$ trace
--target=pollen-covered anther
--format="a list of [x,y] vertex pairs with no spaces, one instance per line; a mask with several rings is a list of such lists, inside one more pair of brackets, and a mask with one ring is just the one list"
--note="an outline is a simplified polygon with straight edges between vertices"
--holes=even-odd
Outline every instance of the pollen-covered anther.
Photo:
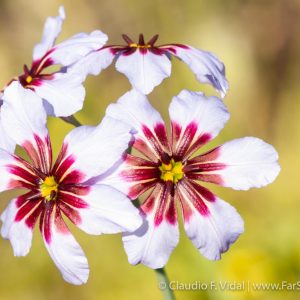
[[31,83],[33,79],[32,76],[28,75],[25,80],[27,84],[30,84]]
[[161,174],[160,178],[164,181],[171,181],[176,184],[179,181],[184,177],[183,165],[182,162],[178,161],[179,162],[175,162],[174,159],[171,159],[169,163],[170,164],[164,164],[163,162],[159,168],[161,172]]
[[49,176],[45,178],[45,179],[40,185],[40,189],[41,195],[44,199],[48,201],[57,199],[56,198],[56,197],[58,189],[58,185],[55,180],[54,176]]
[[128,45],[130,46],[128,47],[135,48],[139,48],[144,49],[151,48],[151,45],[149,44],[141,45],[136,43],[132,43]]

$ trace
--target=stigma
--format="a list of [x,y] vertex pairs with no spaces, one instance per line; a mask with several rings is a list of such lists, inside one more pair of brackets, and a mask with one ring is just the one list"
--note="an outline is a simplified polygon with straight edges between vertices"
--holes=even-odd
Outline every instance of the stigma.
[[169,164],[162,163],[159,168],[160,172],[161,170],[161,174],[160,178],[164,181],[171,181],[175,184],[179,182],[184,176],[183,166],[182,162],[178,161],[177,163],[174,159],[171,159],[169,163]]
[[44,199],[48,201],[55,200],[57,195],[58,187],[58,185],[56,181],[55,180],[54,176],[49,176],[45,178],[40,185],[40,189],[41,195]]

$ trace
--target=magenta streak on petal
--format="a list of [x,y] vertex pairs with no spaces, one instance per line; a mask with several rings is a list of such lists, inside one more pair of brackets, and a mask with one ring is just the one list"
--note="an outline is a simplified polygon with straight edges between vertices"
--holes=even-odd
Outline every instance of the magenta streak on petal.
[[[181,204],[182,206],[187,205],[191,205],[203,216],[209,216],[210,212],[207,206],[204,201],[205,197],[201,194],[201,190],[195,189],[191,183],[187,180],[183,180],[179,183],[178,187],[180,195],[181,194],[180,198]],[[211,195],[208,196],[208,193],[205,193],[205,196],[209,197],[211,197]],[[190,216],[186,215],[187,219],[188,220]],[[188,203],[183,203],[186,201]]]
[[188,184],[191,184],[196,191],[207,201],[211,202],[215,202],[216,201],[216,197],[211,191],[197,183],[193,181],[188,181]]
[[184,167],[184,171],[187,173],[211,172],[214,171],[222,170],[226,168],[226,164],[220,163],[209,162],[207,163],[203,162],[205,163],[192,163],[194,164],[189,163]]
[[189,179],[194,180],[206,182],[213,183],[219,185],[224,185],[224,182],[221,176],[217,174],[208,174],[194,173],[191,173],[187,174],[187,176]]
[[153,180],[151,181],[150,181],[142,183],[137,183],[131,186],[130,187],[127,195],[130,199],[134,200],[136,199],[145,192],[150,189],[156,185],[158,181],[157,180]]
[[167,49],[161,49],[157,47],[152,47],[148,49],[150,52],[156,55],[162,56],[163,55],[168,53]]
[[89,207],[88,203],[87,203],[82,199],[73,194],[71,194],[61,191],[59,191],[57,196],[57,200],[59,200],[59,202],[63,202],[70,206],[74,207],[75,208],[87,208]]
[[174,43],[176,44],[172,44],[162,45],[158,46],[158,48],[165,51],[165,52],[169,52],[171,54],[176,55],[177,53],[176,48],[179,48],[187,50],[190,49],[187,45],[179,44],[178,44]]
[[146,48],[140,48],[138,49],[140,54],[145,55],[148,53],[148,49]]
[[61,210],[68,218],[72,223],[76,225],[80,225],[82,222],[82,220],[79,212],[74,209],[63,202],[61,200],[59,203],[59,206]]
[[167,181],[167,182],[163,184],[163,188],[162,188],[158,199],[155,200],[159,202],[156,211],[155,210],[154,224],[156,227],[159,226],[164,219],[170,223],[171,224],[172,224],[176,223],[177,217],[176,215],[174,217],[174,213],[176,214],[176,210],[170,202],[171,202],[175,201],[171,195],[171,190],[173,187],[173,183],[169,181]]
[[150,214],[153,210],[155,206],[155,204],[159,199],[161,192],[163,188],[163,184],[159,183],[157,183],[154,188],[148,196],[143,203],[140,208],[143,213],[147,215],[148,214]]
[[130,182],[134,182],[154,180],[158,179],[160,176],[160,170],[157,168],[146,168],[138,167],[140,168],[128,169],[127,169],[121,172],[120,175],[124,180]]
[[157,123],[154,127],[154,131],[157,137],[157,139],[160,143],[165,149],[167,151],[163,151],[170,153],[170,148],[167,133],[165,125],[162,123]]
[[179,139],[180,140],[175,141],[175,144],[177,141],[177,144],[173,145],[174,152],[174,156],[173,154],[175,160],[180,160],[185,156],[188,149],[192,143],[193,140],[198,128],[198,125],[194,122],[190,122],[192,123],[188,124],[184,131]]
[[71,172],[67,174],[63,180],[60,182],[63,184],[76,184],[80,183],[84,181],[85,175],[81,172],[78,170],[72,170]]
[[146,142],[139,138],[135,138],[134,145],[133,143],[133,148],[135,148],[137,150],[147,158],[151,160],[151,161],[155,163],[158,162],[158,157],[160,156],[156,156],[152,148],[151,149],[147,143],[146,145]]
[[125,153],[123,157],[124,162],[128,165],[134,167],[143,167],[147,168],[156,167],[160,166],[158,164],[148,160],[136,156],[130,155],[132,154]]
[[176,148],[176,144],[180,137],[181,132],[182,128],[177,122],[173,121],[171,123],[171,142],[172,152],[174,153]]
[[185,155],[185,158],[189,157],[191,155],[212,139],[212,136],[208,133],[204,133],[199,137],[197,139],[190,147],[187,151]]
[[34,174],[33,174],[24,168],[23,169],[21,165],[14,165],[10,164],[12,165],[7,165],[7,168],[10,174],[14,175],[20,178],[16,179],[11,179],[9,183],[9,188],[26,188],[30,189],[34,187],[38,182],[39,178]]
[[183,218],[183,219],[185,223],[189,221],[191,216],[192,216],[194,212],[193,211],[189,204],[188,200],[187,202],[186,200],[182,194],[179,188],[178,187],[175,191],[175,199],[178,199],[182,210]]
[[26,202],[21,206],[16,214],[14,221],[18,222],[24,219],[24,217],[29,215],[36,206],[39,205],[42,200],[41,198],[40,200],[32,201],[30,200]]
[[189,161],[190,164],[199,163],[206,163],[211,162],[213,163],[220,155],[220,146],[217,147],[201,155],[197,156]]
[[44,69],[54,64],[53,60],[49,57],[56,49],[57,48],[53,47],[44,54],[43,57],[32,62],[30,73],[32,75],[38,75]]
[[55,163],[53,166],[52,170],[51,171],[52,174],[56,173],[59,166],[66,156],[68,147],[68,144],[64,143],[61,148],[59,154]]
[[123,56],[129,56],[136,52],[137,48],[125,47],[127,48],[124,48],[122,52],[119,53]]
[[40,220],[40,230],[47,244],[50,244],[51,242],[52,235],[51,230],[52,225],[51,224],[54,217],[53,214],[54,207],[55,205],[54,201],[49,201],[45,202],[44,208],[41,215]]
[[33,144],[29,141],[25,141],[22,146],[26,151],[31,159],[34,166],[36,168],[40,170],[45,174],[49,173],[52,162],[52,151],[49,136],[45,137],[45,138],[44,142],[38,135],[34,134],[35,144],[36,145]]
[[69,155],[57,168],[53,174],[55,174],[56,180],[59,182],[61,182],[63,178],[66,173],[70,168],[73,164],[75,160],[75,158],[71,155]]
[[83,196],[88,194],[90,190],[90,187],[88,186],[84,186],[76,184],[65,184],[61,183],[59,187],[60,187],[60,191],[69,193],[74,194],[78,196]]
[[43,201],[40,201],[39,204],[35,208],[25,220],[25,224],[30,228],[33,229],[37,221],[39,216],[40,216],[44,206]]
[[34,191],[31,191],[27,192],[27,193],[20,196],[16,199],[16,207],[19,208],[23,205],[28,201],[28,197],[29,197],[35,194],[35,192]]
[[33,88],[34,86],[38,86],[36,87],[43,85],[44,81],[48,80],[52,80],[56,78],[55,77],[53,74],[41,74],[40,73],[39,78],[34,78],[30,84],[29,83],[28,87]]
[[145,136],[145,137],[151,145],[152,147],[155,152],[159,157],[163,155],[164,152],[167,152],[166,149],[163,149],[157,138],[147,126],[143,125],[142,126],[142,130]]
[[54,224],[57,232],[65,235],[70,234],[69,230],[62,217],[60,208],[61,207],[57,206],[56,207],[54,218]]

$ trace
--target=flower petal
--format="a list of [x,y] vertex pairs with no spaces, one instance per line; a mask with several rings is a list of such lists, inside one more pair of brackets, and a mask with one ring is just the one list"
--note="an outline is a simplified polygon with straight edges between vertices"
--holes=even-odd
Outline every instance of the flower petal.
[[35,142],[35,135],[44,138],[48,136],[48,132],[46,126],[46,115],[40,98],[31,90],[23,88],[19,82],[14,81],[5,89],[3,98],[4,102],[1,108],[1,118],[4,129],[7,133],[17,144],[22,146],[25,141]]
[[108,38],[105,34],[98,30],[95,30],[89,34],[85,33],[80,33],[73,36],[54,46],[53,51],[46,57],[50,58],[53,64],[62,64],[63,66],[67,66],[72,64],[76,62],[84,57],[92,51],[96,50],[102,47],[106,42]]
[[97,75],[104,69],[108,67],[112,62],[115,56],[114,55],[109,47],[105,47],[107,48],[102,48],[96,51],[93,51],[72,65],[72,66],[68,67],[68,73],[71,74],[75,74],[81,76],[83,82],[86,78],[88,74]]
[[[32,241],[32,235],[33,229],[35,222],[39,215],[40,211],[40,202],[36,201],[34,202],[30,202],[22,199],[22,195],[18,198],[12,200],[1,216],[1,220],[3,223],[1,230],[1,234],[3,238],[10,240],[15,256],[26,256],[30,250]],[[33,220],[31,217],[29,217],[33,215],[36,217]]]
[[181,184],[177,193],[179,197],[183,211],[184,227],[188,236],[202,255],[211,260],[217,260],[221,258],[221,254],[227,251],[229,247],[239,236],[244,230],[243,221],[235,209],[235,208],[224,201],[216,197],[208,200],[207,195],[211,196],[213,194],[206,194],[208,190],[204,189],[205,192],[197,190],[190,185]]
[[280,167],[277,162],[278,158],[278,154],[274,148],[260,139],[253,137],[246,137],[244,138],[236,139],[226,143],[212,150],[205,154],[199,156],[190,161],[189,165],[193,168],[193,172],[188,176],[191,178],[216,183],[221,185],[239,190],[246,190],[252,187],[258,188],[266,185],[274,181],[280,171]]
[[54,203],[47,202],[48,206],[41,217],[40,229],[44,239],[45,245],[51,257],[63,276],[64,280],[72,284],[79,285],[87,282],[89,271],[88,263],[84,253],[80,246],[70,232],[61,215],[60,211]]
[[39,59],[43,57],[46,53],[53,45],[57,37],[61,31],[62,25],[63,22],[65,18],[65,14],[64,7],[60,5],[59,10],[59,16],[53,17],[48,17],[45,23],[44,28],[42,39],[41,43],[37,44],[34,48],[33,53],[33,59],[34,61]]
[[[64,192],[60,193],[61,204],[60,207],[66,216],[78,227],[89,234],[94,234],[98,235],[103,233],[107,234],[116,233],[127,231],[132,232],[141,226],[142,222],[139,212],[125,195],[112,187],[100,184],[91,186],[86,194],[81,196]],[[69,199],[64,199],[66,195]]]
[[135,90],[131,90],[120,98],[117,103],[109,105],[106,111],[107,115],[130,125],[136,130],[134,147],[146,156],[152,160],[158,161],[164,152],[170,154],[170,152],[166,130],[165,124],[160,115],[151,105],[146,97],[146,96]]
[[0,114],[0,148],[6,150],[11,153],[13,153],[15,150],[16,143],[9,137],[3,126],[2,121],[3,123],[1,116],[1,111]]
[[[67,135],[64,141],[63,151],[64,151],[63,157],[61,158],[60,165],[55,167],[56,168],[63,166],[62,176],[65,176],[73,171],[81,172],[81,183],[93,177],[98,176],[104,173],[120,160],[121,160],[123,154],[127,149],[132,138],[131,129],[127,124],[105,116],[101,123],[97,127],[81,126],[74,129]],[[67,165],[63,163],[67,161]]]
[[186,158],[206,143],[218,135],[218,134],[228,120],[229,118],[229,114],[223,102],[216,97],[206,97],[201,93],[184,90],[179,93],[179,95],[173,98],[169,108],[169,112],[172,126],[172,142],[173,152],[175,156],[184,157]]
[[109,185],[115,188],[128,196],[132,200],[136,199],[142,194],[148,190],[156,185],[160,176],[160,172],[156,164],[151,161],[135,156],[131,155],[127,153],[123,158],[122,163],[118,164],[114,170],[105,176],[101,176],[101,183]]
[[120,55],[117,60],[116,65],[116,69],[127,76],[132,86],[139,91],[144,94],[150,94],[154,87],[160,84],[164,78],[169,77],[171,73],[171,63],[169,59],[166,55],[157,55],[147,50],[148,51],[143,52],[137,49],[135,52],[129,55]]
[[221,95],[223,97],[225,96],[228,89],[228,83],[225,76],[225,69],[224,65],[215,55],[210,52],[205,51],[197,49],[187,45],[181,46],[171,45],[171,49],[170,53],[176,56],[188,65],[195,75],[200,82],[205,83],[211,84]]
[[81,76],[76,74],[62,73],[57,73],[52,75],[51,79],[45,80],[40,80],[40,84],[34,87],[36,93],[43,99],[47,101],[44,104],[48,115],[61,116],[69,116],[73,114],[82,109],[83,104],[85,95],[85,90],[82,84],[82,80]]
[[179,233],[175,203],[171,198],[170,192],[158,184],[154,190],[146,200],[141,207],[142,214],[145,218],[145,222],[139,229],[132,233],[127,233],[123,234],[123,239],[124,247],[128,257],[129,263],[134,265],[141,263],[153,269],[162,268],[167,262],[171,253],[178,243],[179,239]]
[[52,153],[51,146],[46,125],[46,121],[47,117],[40,98],[32,91],[28,89],[24,89],[17,81],[14,81],[5,89],[3,98],[4,102],[1,108],[1,115],[4,129],[11,138],[19,145],[25,148],[32,161],[34,166],[38,168],[45,173],[49,172],[52,161]]

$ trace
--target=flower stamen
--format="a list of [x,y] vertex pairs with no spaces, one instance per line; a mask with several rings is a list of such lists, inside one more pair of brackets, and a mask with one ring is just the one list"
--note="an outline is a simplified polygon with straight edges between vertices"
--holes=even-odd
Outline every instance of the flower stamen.
[[139,48],[144,49],[151,48],[151,45],[149,44],[141,45],[136,43],[132,43],[128,45],[130,46],[128,47],[135,48]]
[[162,163],[160,167],[159,168],[161,172],[161,174],[160,178],[164,181],[171,181],[175,184],[179,182],[184,176],[183,166],[182,162],[178,161],[179,162],[175,162],[174,159],[171,159],[169,163],[169,164]]
[[47,176],[44,181],[40,184],[40,188],[41,196],[48,201],[53,200],[55,200],[57,193],[58,189],[58,185],[55,180],[54,176]]

